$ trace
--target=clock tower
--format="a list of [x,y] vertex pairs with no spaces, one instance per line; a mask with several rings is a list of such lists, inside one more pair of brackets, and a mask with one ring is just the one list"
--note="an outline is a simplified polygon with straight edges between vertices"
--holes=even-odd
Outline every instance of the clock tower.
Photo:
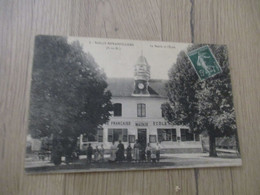
[[133,95],[149,95],[148,86],[149,86],[150,72],[150,66],[147,61],[145,57],[142,54],[138,59],[136,65],[135,63],[134,78],[135,78],[134,89]]

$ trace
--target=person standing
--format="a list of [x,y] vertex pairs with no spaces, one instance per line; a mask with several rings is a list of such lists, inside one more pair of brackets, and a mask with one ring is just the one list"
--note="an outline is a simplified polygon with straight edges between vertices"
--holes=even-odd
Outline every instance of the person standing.
[[146,158],[145,149],[146,151],[146,146],[144,145],[140,145],[140,160],[141,162],[145,162]]
[[87,150],[87,160],[90,164],[92,160],[93,149],[90,143],[89,144]]
[[104,151],[103,144],[101,144],[100,155],[101,161],[104,162]]
[[116,162],[116,158],[117,146],[116,146],[114,141],[113,141],[111,146],[110,149],[110,161],[114,162],[115,160]]
[[98,146],[96,146],[96,149],[94,154],[94,158],[95,162],[98,162],[100,159],[100,152],[98,148]]
[[129,144],[126,150],[127,150],[127,161],[130,162],[132,161],[132,149],[130,143]]
[[134,160],[137,162],[141,161],[140,160],[140,143],[139,145],[138,140],[136,140],[136,143],[134,145]]
[[146,149],[147,161],[150,162],[151,162],[151,148],[150,143],[148,143]]
[[156,148],[156,159],[158,163],[160,160],[160,149],[161,149],[159,144],[157,141]]
[[119,143],[117,147],[118,148],[117,153],[117,159],[120,163],[121,162],[125,159],[124,152],[124,146],[121,141],[120,139],[119,142]]

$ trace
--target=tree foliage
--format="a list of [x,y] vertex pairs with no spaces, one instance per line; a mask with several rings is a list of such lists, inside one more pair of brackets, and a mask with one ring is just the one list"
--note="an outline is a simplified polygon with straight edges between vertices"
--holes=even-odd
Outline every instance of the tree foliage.
[[[200,81],[197,75],[184,51],[180,52],[176,62],[169,71],[169,80],[166,86],[169,101],[162,106],[162,109],[167,120],[173,124],[180,125],[188,125],[193,132],[198,133],[204,132],[206,131],[210,138],[210,156],[216,156],[215,145],[215,137],[236,135],[236,128],[234,108],[232,99],[231,80],[230,81],[228,58],[226,46],[220,45],[209,45],[218,62],[222,69],[222,73],[216,75],[203,81]],[[188,48],[189,52],[204,45],[193,45]]]
[[33,137],[43,137],[52,135],[57,139],[65,139],[67,144],[71,142],[75,143],[76,138],[82,133],[91,134],[95,134],[98,127],[108,121],[110,115],[109,112],[112,108],[111,97],[111,92],[106,90],[107,86],[105,73],[99,68],[94,59],[89,53],[85,53],[78,42],[68,43],[68,39],[64,37],[48,36],[37,36],[35,40],[35,46],[32,77],[29,131]]

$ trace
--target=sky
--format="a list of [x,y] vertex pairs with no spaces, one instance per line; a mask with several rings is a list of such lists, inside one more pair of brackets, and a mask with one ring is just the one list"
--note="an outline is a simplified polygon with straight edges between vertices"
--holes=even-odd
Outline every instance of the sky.
[[107,76],[107,77],[128,78],[134,78],[134,66],[136,63],[139,56],[143,54],[144,57],[146,57],[148,63],[151,67],[151,79],[168,79],[168,71],[172,66],[176,62],[177,56],[181,50],[185,51],[190,44],[186,43],[161,42],[149,41],[138,41],[119,39],[112,39],[90,38],[73,37],[69,37],[68,40],[70,42],[78,40],[83,47],[83,50],[90,53],[94,58],[97,64],[102,68],[103,68]]

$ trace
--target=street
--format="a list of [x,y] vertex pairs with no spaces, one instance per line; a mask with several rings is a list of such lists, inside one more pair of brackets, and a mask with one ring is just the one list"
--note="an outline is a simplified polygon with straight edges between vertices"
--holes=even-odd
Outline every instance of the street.
[[86,156],[82,155],[79,160],[72,162],[74,163],[67,164],[63,162],[60,166],[56,166],[48,160],[34,160],[26,159],[25,164],[25,168],[26,172],[30,173],[45,172],[71,172],[101,171],[122,170],[150,169],[156,169],[185,168],[204,167],[227,166],[238,166],[242,164],[241,158],[238,158],[236,154],[230,154],[220,153],[218,157],[209,157],[207,153],[191,153],[187,154],[161,154],[160,162],[153,163],[151,162],[115,162],[108,162],[109,155],[105,156],[105,162],[95,162],[87,163]]

